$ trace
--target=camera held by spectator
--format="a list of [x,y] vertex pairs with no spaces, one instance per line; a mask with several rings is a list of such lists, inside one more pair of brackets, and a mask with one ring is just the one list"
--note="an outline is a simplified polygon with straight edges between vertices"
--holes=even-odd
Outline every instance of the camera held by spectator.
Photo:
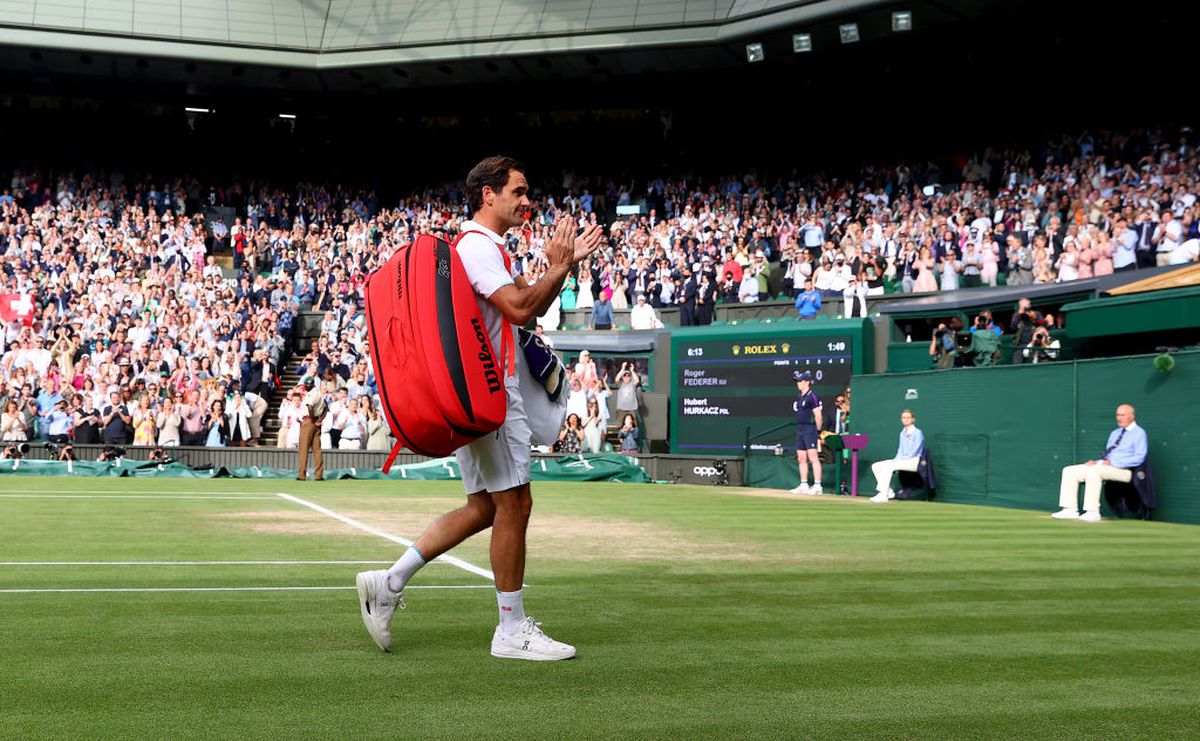
[[173,458],[165,452],[164,448],[160,446],[156,446],[151,452],[148,459],[150,462],[154,462],[165,465],[175,462]]

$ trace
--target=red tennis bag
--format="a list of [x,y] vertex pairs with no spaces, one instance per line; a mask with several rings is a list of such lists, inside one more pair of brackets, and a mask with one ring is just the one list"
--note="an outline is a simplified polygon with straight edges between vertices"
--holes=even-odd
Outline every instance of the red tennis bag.
[[382,470],[387,474],[401,447],[426,456],[443,456],[499,428],[505,419],[507,405],[504,379],[515,350],[505,341],[499,357],[495,354],[473,290],[456,249],[433,235],[422,235],[400,250],[368,278],[365,304],[372,360],[383,409],[397,442]]

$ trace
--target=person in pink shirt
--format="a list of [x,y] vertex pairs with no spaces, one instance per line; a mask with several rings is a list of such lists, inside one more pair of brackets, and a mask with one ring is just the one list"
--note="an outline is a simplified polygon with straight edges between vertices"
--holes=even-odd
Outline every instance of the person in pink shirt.
[[1086,236],[1080,236],[1077,241],[1077,276],[1079,279],[1090,278],[1094,276],[1093,265],[1094,259],[1094,253],[1091,246],[1091,239]]
[[1094,259],[1092,267],[1094,276],[1098,277],[1106,275],[1110,275],[1114,272],[1113,261],[1113,250],[1111,242],[1103,235],[1099,235],[1092,250]]

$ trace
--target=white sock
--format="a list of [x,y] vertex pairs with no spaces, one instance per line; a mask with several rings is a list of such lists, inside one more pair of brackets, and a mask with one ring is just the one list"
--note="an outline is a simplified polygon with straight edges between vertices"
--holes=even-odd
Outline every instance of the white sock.
[[388,571],[388,587],[393,592],[401,592],[415,573],[426,564],[426,558],[414,547],[410,547]]
[[519,625],[526,617],[523,605],[523,590],[508,592],[497,590],[497,597],[501,631],[508,636],[515,633]]

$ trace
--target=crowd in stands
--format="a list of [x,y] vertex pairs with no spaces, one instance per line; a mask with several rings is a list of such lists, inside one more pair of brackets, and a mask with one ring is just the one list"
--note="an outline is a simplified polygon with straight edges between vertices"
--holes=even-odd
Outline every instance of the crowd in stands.
[[[305,183],[286,188],[255,182],[212,188],[187,179],[128,178],[119,171],[76,175],[15,171],[0,194],[0,294],[32,300],[32,317],[6,322],[0,359],[0,434],[5,440],[67,438],[82,442],[241,445],[258,443],[271,397],[282,393],[280,437],[267,443],[291,444],[298,434],[299,391],[280,388],[279,371],[295,351],[292,324],[300,310],[324,311],[320,339],[302,361],[302,373],[318,379],[339,413],[327,415],[330,446],[388,447],[366,349],[362,296],[367,275],[420,232],[454,236],[467,216],[461,185],[446,185],[385,206],[369,191]],[[611,220],[607,245],[577,268],[541,325],[559,329],[562,310],[590,309],[593,329],[618,329],[615,310],[629,309],[633,328],[662,326],[656,310],[678,305],[683,325],[711,323],[716,304],[792,297],[803,315],[817,313],[822,296],[841,295],[865,314],[867,297],[889,291],[949,291],[972,286],[1066,281],[1140,267],[1195,262],[1200,250],[1200,161],[1185,129],[1168,135],[1148,130],[1063,137],[1026,150],[989,150],[963,158],[948,172],[935,165],[867,167],[851,178],[805,175],[766,179],[754,173],[711,181],[683,177],[647,181],[642,188],[564,174],[562,182],[536,190],[527,224],[508,235],[514,266],[533,284],[547,269],[541,250],[557,217],[566,212],[596,222],[618,206],[644,202],[645,213]],[[233,254],[235,270],[228,276],[213,258],[216,253]],[[575,377],[582,392],[596,396],[595,379]],[[584,432],[590,419],[586,405],[575,405]]]

